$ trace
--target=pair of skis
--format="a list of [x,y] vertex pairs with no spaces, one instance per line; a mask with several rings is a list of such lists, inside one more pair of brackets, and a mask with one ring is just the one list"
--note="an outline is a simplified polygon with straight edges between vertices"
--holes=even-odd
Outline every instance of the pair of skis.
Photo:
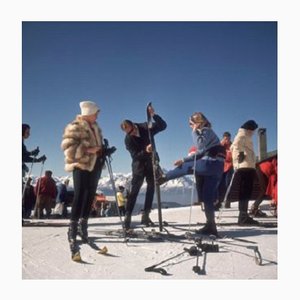
[[149,111],[152,107],[152,103],[150,102],[149,102],[146,109],[148,133],[151,146],[152,146],[152,150],[151,154],[153,173],[155,186],[155,190],[157,203],[158,211],[159,231],[162,232],[163,230],[162,212],[161,209],[161,201],[160,186],[157,179],[157,173],[160,167],[159,166],[159,160],[158,155],[156,149],[154,138],[153,134],[151,130],[152,126],[152,117]]

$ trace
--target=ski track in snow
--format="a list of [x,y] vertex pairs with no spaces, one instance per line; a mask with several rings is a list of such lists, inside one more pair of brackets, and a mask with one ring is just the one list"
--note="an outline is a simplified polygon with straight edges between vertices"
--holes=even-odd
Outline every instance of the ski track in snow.
[[[120,230],[119,217],[110,217],[108,218],[93,218],[89,220],[89,236],[94,238],[95,244],[99,247],[108,246],[110,256],[100,255],[88,245],[80,244],[82,258],[85,263],[77,263],[72,261],[67,240],[67,226],[57,227],[23,227],[23,279],[161,279],[165,280],[182,279],[277,279],[277,228],[257,228],[253,227],[243,228],[236,226],[218,226],[220,233],[256,242],[259,248],[263,261],[262,266],[256,265],[254,258],[254,251],[245,247],[241,247],[229,244],[219,243],[220,253],[207,253],[206,258],[203,254],[199,256],[199,267],[205,270],[205,275],[200,275],[193,272],[193,268],[196,264],[196,256],[191,256],[186,252],[172,259],[168,259],[181,253],[185,247],[189,248],[195,244],[190,240],[179,240],[149,241],[145,239],[133,238],[126,244],[121,236],[106,235],[105,231],[111,229]],[[163,219],[179,228],[166,227],[170,233],[183,235],[188,229],[190,207],[163,209]],[[191,226],[192,230],[200,227],[197,222],[203,223],[205,219],[204,214],[199,206],[194,206],[192,211]],[[222,211],[222,218],[216,222],[237,222],[237,203],[234,203],[231,209]],[[172,275],[166,276],[153,272],[144,272],[145,268],[156,264]],[[245,246],[254,244],[229,240],[227,241]],[[139,224],[140,215],[133,217],[133,224]],[[153,220],[157,221],[157,210],[154,210],[151,215]],[[63,221],[67,224],[68,220],[58,220]],[[137,228],[138,232],[141,232],[141,228]],[[159,265],[163,260],[167,261]],[[155,231],[159,231],[158,226]]]

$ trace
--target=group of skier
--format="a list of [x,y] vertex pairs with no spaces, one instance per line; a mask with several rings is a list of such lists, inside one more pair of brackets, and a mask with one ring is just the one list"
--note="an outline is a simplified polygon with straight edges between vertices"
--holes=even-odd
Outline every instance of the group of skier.
[[[152,153],[155,146],[151,137],[167,128],[167,124],[163,118],[156,113],[153,107],[148,106],[148,113],[154,121],[150,128],[148,122],[136,123],[130,120],[124,120],[120,125],[125,134],[125,145],[132,158],[132,177],[131,188],[128,195],[124,215],[124,229],[128,232],[131,228],[131,218],[138,194],[145,178],[147,185],[143,212],[140,223],[149,226],[154,225],[150,217],[155,190],[155,185],[160,185],[170,180],[189,174],[202,177],[201,197],[204,203],[204,208],[206,219],[206,223],[204,227],[197,230],[199,234],[218,235],[215,219],[215,202],[217,198],[218,190],[224,171],[224,161],[226,157],[226,151],[213,129],[209,120],[200,112],[193,113],[189,119],[189,125],[191,129],[193,140],[196,150],[193,154],[174,161],[175,168],[164,175],[160,168],[154,169]],[[65,156],[65,170],[73,173],[74,194],[68,231],[68,242],[69,240],[72,256],[80,250],[76,241],[77,234],[81,237],[82,242],[88,243],[88,219],[106,157],[112,154],[117,149],[113,147],[108,147],[104,140],[101,128],[96,121],[100,111],[98,105],[91,101],[81,101],[80,105],[81,113],[70,123],[65,127],[61,146]],[[258,126],[255,121],[249,120],[241,126],[231,146],[232,160],[234,169],[240,169],[241,176],[238,225],[251,225],[259,223],[248,216],[248,205],[251,195],[254,177],[256,159],[252,142],[252,136]],[[38,149],[29,153],[23,143],[23,162],[45,162],[46,156],[37,159]],[[29,160],[30,154],[34,155]]]

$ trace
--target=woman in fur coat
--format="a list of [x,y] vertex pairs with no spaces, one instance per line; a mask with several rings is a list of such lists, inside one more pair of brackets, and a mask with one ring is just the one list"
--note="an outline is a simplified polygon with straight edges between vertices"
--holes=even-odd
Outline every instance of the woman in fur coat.
[[103,139],[101,130],[96,122],[97,117],[100,110],[94,102],[88,101],[80,102],[81,114],[76,117],[74,121],[67,125],[64,131],[63,138],[61,146],[64,152],[65,158],[65,170],[68,172],[73,172],[74,196],[72,205],[70,223],[68,233],[68,238],[72,254],[72,258],[76,253],[80,253],[76,238],[77,233],[81,238],[83,243],[88,243],[88,234],[87,230],[88,224],[88,219],[94,198],[104,162],[104,154]]

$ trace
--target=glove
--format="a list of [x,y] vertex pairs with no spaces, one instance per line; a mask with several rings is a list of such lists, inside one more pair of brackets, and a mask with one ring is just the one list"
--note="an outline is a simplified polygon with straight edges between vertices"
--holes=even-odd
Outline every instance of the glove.
[[112,147],[105,149],[105,156],[109,156],[115,152],[117,150],[116,147],[112,146],[114,147]]
[[109,144],[107,139],[105,138],[104,137],[103,142],[104,148],[108,148]]
[[115,152],[117,150],[115,146],[114,148],[114,146],[109,148],[109,143],[107,139],[105,137],[103,140],[104,156],[109,156]]
[[37,148],[32,151],[31,154],[31,155],[36,156],[38,155],[40,151],[38,146]]
[[27,173],[29,172],[29,169],[23,162],[22,167],[22,171],[23,171]]
[[244,152],[239,152],[238,157],[238,163],[242,163],[244,161],[245,157],[245,156]]
[[43,156],[42,156],[36,160],[38,161],[36,162],[43,162],[44,163],[47,158],[44,154]]

